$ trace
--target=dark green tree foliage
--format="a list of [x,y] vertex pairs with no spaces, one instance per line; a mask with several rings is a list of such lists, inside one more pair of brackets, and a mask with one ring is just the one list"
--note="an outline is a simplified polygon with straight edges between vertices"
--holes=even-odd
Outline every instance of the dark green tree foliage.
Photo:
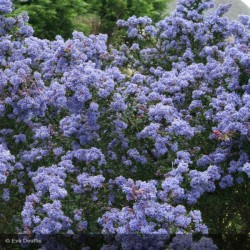
[[89,5],[89,11],[95,13],[99,16],[101,24],[100,27],[99,32],[108,34],[110,37],[116,28],[116,24],[117,20],[122,19],[126,19],[133,15],[138,16],[146,16],[150,17],[155,21],[159,21],[163,16],[164,11],[166,10],[167,4],[167,0],[85,0]]
[[15,15],[22,12],[27,11],[30,18],[29,21],[35,31],[35,36],[41,38],[45,38],[50,40],[54,39],[56,35],[60,35],[65,38],[69,38],[74,30],[81,31],[88,35],[92,33],[96,34],[101,33],[109,34],[110,39],[116,30],[116,22],[120,19],[126,19],[133,15],[140,16],[150,16],[155,22],[162,18],[167,6],[167,0],[84,0],[14,0],[15,11],[12,13]]
[[29,22],[35,31],[34,35],[40,38],[45,38],[50,40],[54,39],[56,35],[60,35],[65,38],[70,38],[72,31],[76,29],[80,31],[86,32],[88,29],[87,25],[76,25],[73,19],[80,15],[84,15],[87,10],[85,1],[79,0],[14,0],[15,11],[12,13],[15,15],[24,11],[28,12],[29,18]]

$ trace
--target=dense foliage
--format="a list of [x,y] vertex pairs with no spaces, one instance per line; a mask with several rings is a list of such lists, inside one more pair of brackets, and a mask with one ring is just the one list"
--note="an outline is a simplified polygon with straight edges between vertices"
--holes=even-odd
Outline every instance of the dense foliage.
[[165,13],[167,0],[118,0],[38,0],[25,0],[27,1],[13,0],[15,8],[13,14],[16,15],[25,11],[28,12],[29,18],[29,22],[35,31],[34,35],[40,38],[54,40],[56,35],[60,35],[64,38],[70,38],[74,30],[81,31],[85,34],[93,34],[103,33],[108,34],[110,39],[114,32],[118,19],[126,19],[132,15],[143,16],[149,16],[155,21],[159,21]]
[[[1,232],[5,233],[64,234],[91,233],[124,234],[159,234],[166,238],[172,234],[192,233],[205,234],[219,230],[225,233],[249,233],[249,188],[250,166],[249,160],[250,120],[250,57],[249,52],[250,32],[250,16],[241,16],[238,22],[230,22],[222,16],[229,9],[229,5],[221,6],[216,11],[205,12],[214,6],[212,0],[180,0],[175,11],[167,18],[155,24],[147,17],[130,17],[127,21],[119,20],[118,27],[127,29],[128,39],[119,48],[107,47],[107,35],[87,36],[75,31],[72,39],[64,41],[59,35],[54,42],[33,37],[31,27],[26,25],[27,15],[10,17],[12,8],[11,0],[0,0],[0,178],[2,202],[0,206]],[[183,243],[189,249],[216,249],[215,245],[206,237],[195,243],[188,236],[186,240],[175,238],[171,244],[172,249],[183,249]],[[160,243],[154,249],[161,249]],[[135,240],[125,241],[134,244]]]
[[35,31],[34,35],[40,38],[52,40],[55,39],[56,35],[60,35],[65,38],[71,37],[73,30],[79,30],[84,32],[88,32],[88,25],[74,22],[75,19],[79,16],[86,15],[87,11],[87,3],[82,0],[28,0],[26,1],[14,0],[14,7],[13,16],[24,12],[28,12],[29,18],[29,22],[34,30]]
[[133,15],[140,16],[147,16],[151,18],[155,22],[161,20],[166,12],[167,4],[168,0],[118,0],[120,1],[114,0],[85,0],[89,5],[88,9],[88,13],[96,14],[99,20],[99,28],[95,32],[99,32],[103,33],[108,34],[109,37],[112,36],[115,31],[117,31],[116,26],[116,22],[120,19],[126,19]]

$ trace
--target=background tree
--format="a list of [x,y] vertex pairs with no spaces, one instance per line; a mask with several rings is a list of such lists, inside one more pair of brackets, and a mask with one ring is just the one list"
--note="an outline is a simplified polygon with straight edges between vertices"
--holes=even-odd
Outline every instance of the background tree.
[[42,38],[53,39],[58,34],[65,38],[69,38],[74,30],[83,31],[86,35],[93,34],[103,33],[108,34],[110,40],[116,29],[116,22],[120,19],[126,19],[133,15],[140,16],[148,16],[154,20],[152,21],[158,21],[163,17],[166,12],[167,6],[167,0],[84,0],[21,0],[14,0],[15,8],[14,15],[24,11],[28,12],[30,18],[29,22],[35,31],[35,36]]
[[167,8],[167,0],[85,0],[89,5],[89,12],[94,13],[100,18],[100,26],[98,32],[108,34],[110,37],[116,29],[116,22],[120,19],[126,19],[133,15],[137,16],[146,16],[151,17],[153,21],[157,21],[161,20],[165,13]]
[[60,35],[65,38],[69,38],[71,35],[73,30],[77,30],[87,32],[88,28],[87,24],[83,23],[78,23],[74,22],[74,18],[80,15],[84,15],[87,10],[87,5],[84,1],[80,0],[26,0],[28,1],[20,0],[14,0],[14,4],[15,8],[13,15],[26,11],[29,16],[29,22],[32,26],[35,32],[34,35],[40,38],[45,38],[50,40],[54,39],[56,35]]

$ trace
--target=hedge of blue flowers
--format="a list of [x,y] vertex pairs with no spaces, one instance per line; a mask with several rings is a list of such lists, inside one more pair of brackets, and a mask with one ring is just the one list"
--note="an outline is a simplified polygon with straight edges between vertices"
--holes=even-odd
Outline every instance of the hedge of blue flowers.
[[204,194],[246,184],[250,175],[250,80],[250,16],[240,16],[238,21],[230,21],[223,16],[231,6],[225,5],[207,12],[214,5],[212,0],[180,0],[172,15],[154,25],[149,17],[130,17],[127,21],[119,20],[117,26],[127,31],[126,42],[115,47],[107,46],[107,35],[88,36],[74,31],[72,39],[65,41],[58,35],[54,41],[42,40],[32,36],[32,28],[27,25],[28,18],[25,14],[11,18],[12,4],[10,0],[0,0],[0,178],[2,202],[12,216],[17,233],[50,234],[102,233],[106,234],[165,234],[193,233],[208,234],[209,228],[203,223],[201,211],[192,208]]

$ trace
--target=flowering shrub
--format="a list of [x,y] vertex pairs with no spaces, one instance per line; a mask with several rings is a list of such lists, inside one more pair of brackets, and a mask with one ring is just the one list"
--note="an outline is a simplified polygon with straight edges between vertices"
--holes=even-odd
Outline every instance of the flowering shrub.
[[[119,20],[118,25],[128,31],[128,40],[118,48],[106,48],[107,35],[85,37],[82,33],[74,32],[72,39],[65,41],[58,36],[55,41],[41,40],[32,36],[32,29],[26,25],[27,16],[7,17],[11,10],[11,0],[1,0],[0,5],[0,152],[0,179],[3,207],[10,206],[10,211],[6,214],[13,222],[8,229],[23,233],[46,234],[102,233],[113,234],[169,234],[194,233],[207,234],[209,229],[204,223],[199,208],[199,200],[203,195],[234,186],[242,187],[247,185],[250,174],[249,160],[250,120],[250,59],[249,50],[250,32],[250,16],[241,16],[238,22],[230,22],[222,15],[229,9],[229,5],[221,6],[215,11],[205,12],[214,6],[211,0],[180,0],[175,11],[167,18],[154,25],[148,17],[131,17],[126,21]],[[213,244],[209,241],[201,240],[200,245]]]

